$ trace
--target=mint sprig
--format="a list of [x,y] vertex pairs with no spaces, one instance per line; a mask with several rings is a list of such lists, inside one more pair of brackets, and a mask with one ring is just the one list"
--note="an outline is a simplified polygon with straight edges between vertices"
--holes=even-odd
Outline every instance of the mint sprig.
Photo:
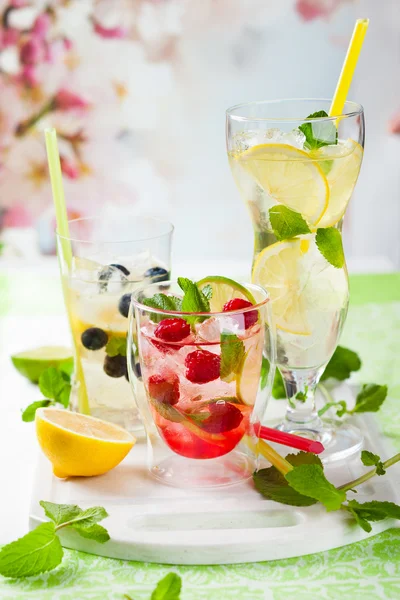
[[71,391],[71,376],[61,368],[50,367],[41,373],[39,380],[39,389],[45,398],[34,402],[27,406],[22,413],[22,420],[29,423],[35,419],[36,410],[41,407],[54,406],[59,404],[68,409]]
[[245,356],[245,349],[243,341],[238,338],[235,334],[229,333],[221,333],[220,341],[221,345],[221,352],[220,375],[221,379],[226,380],[231,376],[240,373]]
[[[157,293],[153,297],[144,299],[142,302],[145,305],[149,307],[165,311],[172,311],[179,312],[181,309],[182,299],[175,296],[169,296],[162,293]],[[175,315],[165,315],[153,313],[152,318],[153,322],[159,322],[166,318],[175,318]]]
[[[210,312],[210,304],[209,300],[210,292],[208,288],[205,293],[192,281],[186,278],[179,277],[178,280],[178,284],[184,293],[181,306],[181,311],[189,313]],[[203,321],[208,317],[191,315],[189,316],[185,316],[186,321],[191,324],[192,329],[196,323],[198,323]]]
[[340,417],[344,416],[345,414],[352,415],[357,413],[372,412],[377,412],[380,408],[387,396],[388,390],[387,385],[369,384],[364,384],[361,390],[357,395],[355,405],[352,409],[348,408],[347,403],[343,400],[336,402],[328,390],[321,383],[319,387],[325,396],[329,401],[325,404],[323,408],[318,411],[319,416],[321,416],[331,408],[337,408],[336,414]]
[[318,228],[316,235],[316,244],[319,250],[326,260],[336,268],[342,268],[345,263],[345,259],[342,241],[342,237],[340,231],[334,227],[330,227],[326,228]]
[[323,381],[332,378],[343,381],[349,378],[352,372],[355,372],[360,370],[362,364],[358,355],[353,351],[342,346],[337,346],[337,347],[326,368],[321,377],[321,381]]
[[[296,455],[289,455],[269,468],[254,473],[253,477],[256,489],[266,498],[285,504],[299,506],[307,506],[319,502],[324,505],[327,511],[346,510],[365,531],[371,531],[370,522],[391,518],[400,519],[400,507],[393,503],[376,501],[363,503],[347,499],[347,492],[351,491],[377,474],[377,468],[344,485],[336,487],[325,476],[322,464],[318,458],[312,454],[301,452]],[[383,463],[378,456],[376,462],[381,464],[383,471],[400,460],[400,452]],[[270,461],[274,461],[273,454]]]
[[96,507],[84,510],[74,505],[62,505],[41,501],[40,505],[44,508],[46,516],[52,521],[43,523],[19,539],[3,547],[0,551],[0,574],[6,577],[27,577],[39,574],[53,569],[61,563],[63,556],[63,550],[57,533],[60,529],[68,527],[75,529],[80,535],[94,540],[100,543],[104,543],[110,539],[108,531],[97,522],[109,516],[103,507]]
[[[298,127],[300,131],[302,131],[306,138],[305,147],[310,150],[314,150],[327,145],[336,145],[338,140],[338,135],[336,126],[334,121],[328,121],[324,120],[319,122],[320,121],[307,122]],[[324,110],[310,114],[306,119],[323,119],[328,117],[328,114]]]
[[361,457],[362,463],[366,466],[376,466],[376,474],[379,476],[385,475],[386,471],[380,457],[372,452],[366,450],[362,450]]
[[290,239],[299,235],[311,233],[309,226],[301,214],[283,205],[274,205],[269,211],[270,222],[275,236],[279,241]]

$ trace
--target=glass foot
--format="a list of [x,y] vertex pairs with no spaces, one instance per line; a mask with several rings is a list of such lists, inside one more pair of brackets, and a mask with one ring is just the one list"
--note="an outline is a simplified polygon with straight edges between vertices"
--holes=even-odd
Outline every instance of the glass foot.
[[360,452],[363,446],[364,438],[362,432],[355,426],[348,424],[337,425],[336,423],[328,422],[317,419],[315,422],[304,424],[292,422],[288,420],[277,426],[277,429],[296,435],[319,441],[323,444],[325,449],[323,453],[319,455],[324,464],[331,463],[345,459],[355,454]]
[[166,458],[150,469],[151,474],[164,484],[176,487],[189,488],[213,488],[229,486],[241,483],[251,477],[255,469],[254,461],[250,457],[239,451],[235,450],[226,455],[218,458],[201,460],[187,458],[176,455]]

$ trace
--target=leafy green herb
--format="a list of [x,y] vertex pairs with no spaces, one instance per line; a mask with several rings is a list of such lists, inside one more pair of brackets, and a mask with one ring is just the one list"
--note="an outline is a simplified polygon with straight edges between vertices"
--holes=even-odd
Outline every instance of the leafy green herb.
[[[348,412],[347,409],[347,403],[343,400],[336,402],[334,401],[326,403],[318,412],[318,415],[321,416],[327,412],[330,408],[334,408],[335,407],[337,408],[336,413],[338,417],[342,417],[343,416]],[[322,389],[322,386],[319,387]]]
[[268,375],[270,370],[270,363],[267,358],[263,356],[262,359],[261,373],[260,386],[262,390],[266,387],[268,379]]
[[372,528],[369,522],[374,522],[383,520],[387,518],[400,519],[400,507],[394,503],[385,501],[373,501],[364,503],[360,503],[355,500],[351,500],[343,507],[353,515],[357,522],[365,531],[370,532]]
[[273,386],[272,392],[272,396],[276,399],[286,399],[286,391],[284,383],[283,378],[279,370],[280,369],[276,369]]
[[36,401],[27,406],[22,413],[22,419],[25,423],[34,421],[36,412],[38,408],[56,405],[58,403],[68,409],[71,390],[71,379],[69,374],[61,367],[59,368],[51,367],[47,369],[40,375],[39,382],[39,389],[46,398],[42,400]]
[[37,408],[46,407],[53,403],[49,400],[45,399],[45,400],[36,401],[27,406],[23,412],[22,413],[22,420],[25,422],[31,422],[35,420],[35,416]]
[[[195,283],[188,279],[180,277],[182,278],[178,278],[178,284],[185,294],[182,301],[181,310],[188,313],[205,312],[210,312],[210,305],[208,297],[201,291]],[[201,322],[207,317],[191,316],[186,316],[185,318],[193,327],[196,322]]]
[[295,399],[299,401],[304,403],[307,399],[308,390],[308,386],[305,386],[305,387],[304,391],[300,391],[295,395]]
[[363,450],[361,454],[361,460],[365,466],[376,466],[376,472],[378,476],[385,475],[386,471],[381,460],[379,456],[367,450]]
[[342,381],[348,379],[352,372],[358,371],[361,367],[361,361],[358,355],[353,351],[338,345],[326,368],[321,378],[322,381],[332,378]]
[[[299,128],[304,134],[306,138],[305,147],[310,150],[314,150],[327,145],[336,145],[338,137],[337,130],[334,121],[327,121],[325,120],[320,122],[316,121],[303,123]],[[328,114],[324,111],[318,111],[308,116],[307,119],[327,118]]]
[[[142,303],[148,307],[166,311],[172,311],[179,312],[181,309],[182,299],[175,296],[169,296],[163,293],[159,293],[150,298],[144,299]],[[154,322],[158,322],[166,318],[175,318],[175,315],[169,315],[155,314],[151,317]]]
[[291,487],[301,494],[305,494],[310,497],[322,503],[328,511],[338,510],[346,499],[346,495],[343,491],[336,489],[334,485],[329,482],[325,477],[322,465],[316,464],[303,464],[296,467],[284,476]]
[[361,389],[356,398],[356,404],[354,408],[347,413],[351,414],[365,412],[377,412],[386,398],[387,397],[388,389],[386,385],[370,384],[364,384]]
[[182,584],[181,578],[177,574],[170,572],[172,573],[167,574],[163,579],[159,581],[156,587],[151,596],[151,600],[180,600],[180,596]]
[[311,233],[310,232],[309,226],[300,213],[294,211],[283,205],[274,205],[269,211],[271,226],[276,237],[280,241],[292,238],[299,235]]
[[240,372],[245,356],[245,349],[243,341],[238,338],[235,334],[229,333],[221,333],[221,354],[220,373],[221,379],[227,379],[232,374],[236,374]]
[[61,404],[66,408],[68,408],[71,389],[70,378],[66,373],[54,367],[50,367],[42,373],[39,379],[39,388],[44,397],[55,401]]
[[[300,493],[290,486],[284,475],[274,466],[260,470],[253,474],[253,480],[256,488],[264,497],[277,502],[294,506],[311,506],[318,501],[304,494]],[[303,464],[310,464],[321,465],[320,458],[310,453],[300,452],[297,454],[290,454],[285,458],[291,465],[296,466]]]
[[203,295],[209,300],[211,300],[213,293],[212,286],[209,284],[207,284],[207,285],[203,287],[201,291],[202,291]]
[[75,505],[60,505],[49,502],[41,501],[40,503],[51,522],[43,523],[21,538],[3,547],[0,551],[0,574],[6,577],[26,577],[39,574],[53,569],[61,563],[63,556],[63,550],[57,532],[63,527],[72,527],[82,536],[89,538],[101,543],[107,542],[110,538],[106,529],[96,523],[108,516],[104,508],[96,507],[84,510]]
[[319,250],[326,260],[336,268],[343,268],[345,261],[341,234],[339,230],[333,227],[329,227],[327,228],[318,228],[316,235],[316,244]]
[[123,337],[113,336],[109,338],[109,339],[106,345],[105,350],[108,356],[113,357],[120,355],[121,356],[127,356],[127,343],[126,336]]

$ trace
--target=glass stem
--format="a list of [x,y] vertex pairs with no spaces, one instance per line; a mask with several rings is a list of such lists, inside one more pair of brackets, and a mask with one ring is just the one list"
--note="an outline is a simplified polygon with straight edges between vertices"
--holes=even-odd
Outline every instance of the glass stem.
[[322,426],[321,421],[318,416],[315,400],[315,391],[320,378],[324,370],[324,366],[317,369],[300,369],[296,370],[280,367],[280,371],[282,375],[286,391],[288,401],[288,405],[286,415],[286,422],[295,428],[302,429],[319,430]]

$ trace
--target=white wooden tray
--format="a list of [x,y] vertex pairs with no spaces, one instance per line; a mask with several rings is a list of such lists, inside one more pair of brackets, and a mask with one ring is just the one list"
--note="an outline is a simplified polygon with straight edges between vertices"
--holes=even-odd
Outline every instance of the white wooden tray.
[[[328,513],[318,505],[306,508],[291,507],[265,500],[254,490],[251,481],[235,486],[218,490],[184,490],[162,485],[150,476],[146,467],[146,448],[144,442],[138,442],[131,453],[116,469],[101,477],[60,480],[53,476],[47,459],[40,455],[36,473],[30,515],[30,528],[45,520],[39,500],[46,500],[58,503],[77,504],[83,508],[96,505],[104,506],[110,516],[104,522],[112,539],[104,545],[83,538],[73,531],[64,530],[60,532],[62,543],[65,547],[110,557],[169,564],[225,564],[279,559],[319,552],[346,545],[365,538],[397,525],[390,520],[374,524],[372,534],[367,534],[340,511]],[[358,488],[357,500],[361,502],[374,499],[400,502],[400,469],[395,464],[384,477],[377,477]],[[353,423],[362,428],[365,435],[365,447],[387,458],[393,454],[387,442],[380,434],[374,417],[369,415],[358,419]],[[364,472],[360,459],[356,458],[325,467],[329,479],[336,484],[347,482]],[[283,408],[284,403],[270,402],[272,406]]]

